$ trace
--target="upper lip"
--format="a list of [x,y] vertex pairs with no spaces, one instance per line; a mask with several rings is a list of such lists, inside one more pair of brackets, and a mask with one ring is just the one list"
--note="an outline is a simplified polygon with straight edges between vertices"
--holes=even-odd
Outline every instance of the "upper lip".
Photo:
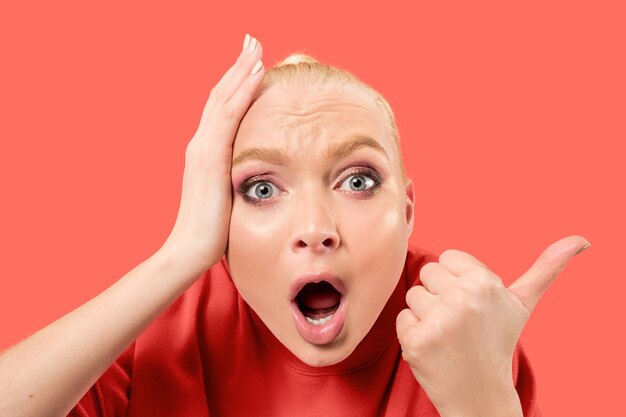
[[306,273],[299,276],[291,283],[290,290],[290,300],[294,300],[305,285],[309,283],[315,283],[325,281],[331,284],[338,291],[343,295],[346,293],[346,289],[342,280],[334,274],[327,272],[318,272],[316,273]]

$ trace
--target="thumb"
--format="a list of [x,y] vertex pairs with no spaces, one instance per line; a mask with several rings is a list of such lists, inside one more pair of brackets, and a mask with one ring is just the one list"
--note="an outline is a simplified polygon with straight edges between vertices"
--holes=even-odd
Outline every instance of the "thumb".
[[589,242],[581,236],[577,235],[573,235],[561,239],[547,247],[536,261],[524,274],[508,287],[509,292],[513,293],[527,309],[530,314],[542,295],[563,269],[569,260],[575,255],[586,249],[590,246]]

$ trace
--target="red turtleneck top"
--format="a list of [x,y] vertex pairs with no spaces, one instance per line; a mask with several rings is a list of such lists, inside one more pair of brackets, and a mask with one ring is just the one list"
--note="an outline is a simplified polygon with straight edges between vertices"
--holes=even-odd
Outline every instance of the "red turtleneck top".
[[[419,284],[419,270],[425,263],[438,260],[434,255],[410,245],[401,279],[374,326],[350,356],[334,366],[312,367],[302,362],[280,343],[240,296],[230,277],[225,259],[213,266],[146,329],[110,367],[70,412],[70,417],[144,417],[159,417],[300,416],[412,416],[439,417],[438,413],[402,358],[395,328],[396,315],[405,307],[405,294],[411,286]],[[535,380],[527,357],[518,342],[513,358],[513,376],[525,417],[542,417],[537,405]]]

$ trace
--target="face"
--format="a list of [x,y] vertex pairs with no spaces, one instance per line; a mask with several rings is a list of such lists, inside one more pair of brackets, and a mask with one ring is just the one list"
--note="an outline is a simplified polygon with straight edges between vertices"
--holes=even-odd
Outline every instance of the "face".
[[233,145],[233,202],[228,246],[226,256],[232,278],[240,294],[280,342],[302,361],[311,366],[333,365],[348,357],[372,327],[398,282],[404,266],[408,241],[413,225],[413,197],[412,184],[403,180],[398,151],[388,132],[380,110],[360,92],[332,90],[291,91],[275,86],[269,89],[252,104],[242,120]]

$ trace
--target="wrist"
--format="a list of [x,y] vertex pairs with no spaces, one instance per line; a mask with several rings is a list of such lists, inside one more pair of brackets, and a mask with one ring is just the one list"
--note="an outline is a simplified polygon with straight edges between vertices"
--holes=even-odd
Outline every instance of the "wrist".
[[193,244],[183,239],[178,239],[170,236],[162,245],[157,252],[162,252],[169,258],[178,263],[184,263],[190,267],[198,270],[198,272],[204,272],[221,260],[223,254],[217,255],[215,250],[210,250],[197,244]]
[[470,404],[459,405],[453,408],[449,408],[446,410],[439,410],[441,417],[523,417],[523,412],[518,394],[512,382],[495,384],[483,390],[482,395],[474,396],[474,402]]
[[157,257],[178,269],[183,269],[192,275],[200,275],[210,268],[215,264],[220,261],[221,257],[211,256],[204,254],[201,256],[197,255],[198,251],[183,245],[177,244],[168,240],[161,246],[153,256]]

